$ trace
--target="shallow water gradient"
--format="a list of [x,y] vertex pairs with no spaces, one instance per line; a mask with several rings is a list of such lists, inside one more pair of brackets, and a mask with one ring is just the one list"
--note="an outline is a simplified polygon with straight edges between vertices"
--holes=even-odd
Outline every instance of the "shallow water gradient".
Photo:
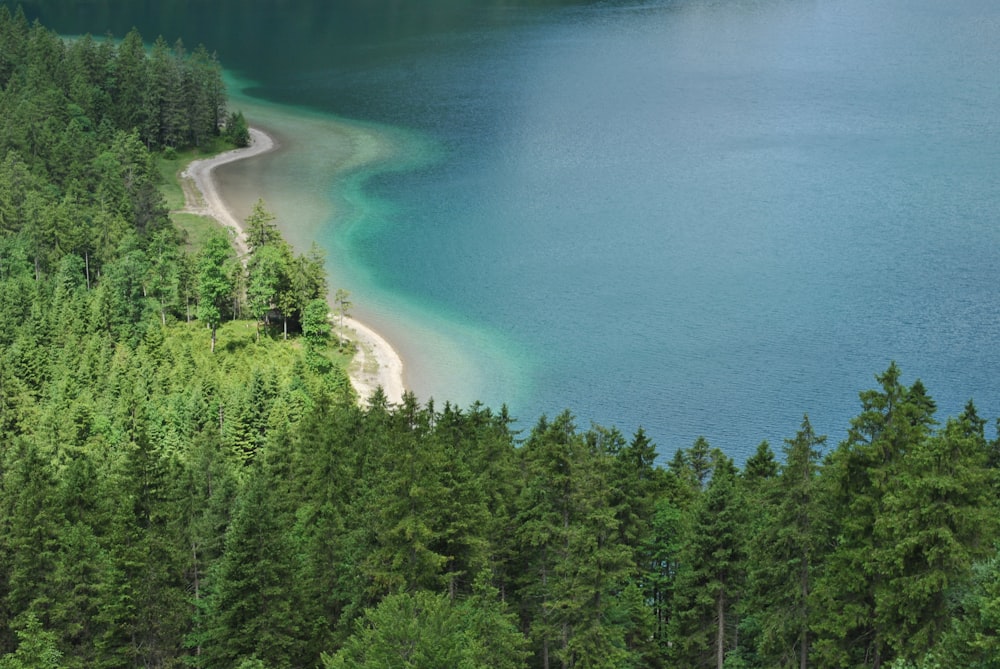
[[[542,414],[571,408],[581,424],[617,425],[626,435],[642,424],[667,456],[702,435],[741,461],[765,438],[777,449],[808,413],[815,429],[836,443],[859,410],[857,394],[895,359],[908,383],[920,376],[938,402],[940,418],[958,413],[970,397],[990,421],[1000,414],[997,287],[1000,283],[1000,4],[978,0],[794,0],[512,3],[449,0],[397,12],[400,3],[292,2],[280,13],[268,3],[243,4],[239,31],[214,24],[205,3],[183,3],[168,17],[142,13],[89,17],[52,6],[42,18],[63,32],[140,30],[211,45],[239,78],[255,82],[234,93],[282,133],[292,151],[244,170],[286,218],[327,249],[336,283],[353,291],[358,313],[387,334],[406,358],[409,384],[422,399],[507,403],[526,429]],[[392,147],[381,159],[346,179],[335,170],[336,145],[313,140],[332,116],[354,119]]]

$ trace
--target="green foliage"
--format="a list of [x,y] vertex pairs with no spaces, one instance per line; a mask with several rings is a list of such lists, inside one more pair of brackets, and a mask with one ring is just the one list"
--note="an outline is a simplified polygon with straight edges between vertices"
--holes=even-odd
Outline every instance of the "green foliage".
[[62,654],[58,649],[56,643],[56,636],[53,632],[44,630],[38,619],[33,615],[29,614],[23,624],[17,631],[19,642],[16,652],[0,657],[0,669],[62,669],[65,665],[61,662]]
[[24,238],[37,277],[54,270],[63,256],[71,253],[84,259],[88,283],[94,283],[109,262],[120,255],[117,250],[125,237],[135,233],[144,249],[148,237],[170,226],[157,186],[158,174],[150,159],[149,148],[209,145],[218,135],[218,117],[226,99],[218,64],[201,48],[189,58],[180,44],[172,51],[159,39],[148,58],[140,35],[133,30],[119,45],[110,40],[98,43],[88,36],[66,43],[37,23],[32,26],[7,12],[0,19],[6,80],[0,105],[0,233]]
[[267,210],[264,201],[259,198],[254,205],[251,213],[244,223],[247,241],[251,253],[256,252],[267,246],[280,245],[283,241],[275,223],[275,216]]
[[[541,667],[996,667],[1000,645],[997,502],[1000,438],[988,441],[974,405],[939,424],[931,397],[919,380],[907,387],[894,363],[864,393],[847,439],[820,460],[824,443],[806,419],[779,459],[763,442],[741,471],[702,437],[663,466],[641,428],[630,441],[614,428],[579,430],[568,411],[520,436],[505,408],[420,405],[411,393],[394,407],[381,392],[360,408],[330,340],[324,259],[317,248],[295,257],[261,202],[248,221],[251,252],[243,265],[222,233],[187,236],[197,253],[186,253],[159,194],[149,146],[175,148],[180,161],[195,155],[183,147],[215,145],[224,108],[217,63],[206,51],[158,40],[149,55],[134,30],[119,44],[85,37],[68,44],[0,4],[0,376],[0,668],[176,666],[267,668],[354,666]],[[258,335],[254,322],[237,320],[241,310],[261,322],[280,314],[288,342]],[[342,289],[333,298],[342,321],[352,304]]]
[[742,531],[747,521],[745,502],[737,482],[735,466],[723,456],[716,461],[710,482],[695,506],[692,520],[680,550],[680,566],[673,592],[674,615],[670,628],[671,654],[675,662],[682,666],[722,666],[727,654],[736,647],[737,605],[741,597],[746,566]]
[[773,484],[764,489],[755,506],[760,513],[748,546],[748,599],[743,611],[752,620],[758,654],[766,666],[781,667],[799,666],[808,658],[813,611],[811,605],[812,587],[823,551],[824,537],[820,520],[820,492],[818,488],[819,457],[825,438],[814,433],[808,417],[804,417],[800,431],[785,443],[785,462]]
[[[799,666],[803,647],[809,663],[822,663],[843,610],[827,603],[834,583],[858,583],[859,575],[834,572],[851,535],[834,545],[829,528],[847,529],[834,486],[844,479],[839,454],[819,464],[821,441],[807,423],[788,443],[777,476],[749,477],[704,443],[682,460],[711,463],[704,490],[684,463],[685,483],[655,465],[655,452],[641,432],[629,443],[613,430],[578,432],[569,413],[540,422],[519,450],[505,411],[420,407],[411,395],[398,407],[360,408],[295,346],[256,336],[248,322],[221,323],[216,354],[210,354],[197,323],[163,325],[150,313],[141,337],[108,350],[106,331],[71,325],[36,342],[95,336],[99,345],[59,347],[10,345],[2,353],[23,390],[5,400],[28,409],[17,423],[29,438],[4,443],[0,493],[3,620],[38,619],[67,667],[188,662],[198,666],[316,666],[325,651],[328,663],[383,662],[364,654],[398,635],[435,640],[426,657],[473,666],[517,667],[567,662],[567,666],[717,666],[721,647],[723,666]],[[877,550],[860,559],[865,573],[892,578],[893,598],[877,588],[874,613],[885,618],[886,660],[986,667],[994,649],[995,504],[981,424],[968,415],[931,432],[897,461],[871,531]],[[64,262],[58,289],[32,295],[42,311],[89,298],[78,260]],[[0,638],[5,653],[18,651],[15,630],[8,625]],[[30,264],[3,284],[33,281]],[[907,642],[895,641],[888,620],[905,632]],[[914,612],[912,618],[892,619],[891,609]],[[15,342],[27,342],[21,331],[2,335]]]
[[367,611],[357,625],[355,633],[335,655],[323,654],[323,666],[327,669],[373,669],[387,667],[419,669],[444,668],[466,669],[523,667],[523,641],[510,620],[493,601],[474,600],[458,605],[451,604],[446,597],[422,591],[411,594],[389,595],[376,607]]
[[[325,304],[327,289],[323,256],[314,244],[308,254],[295,257],[290,246],[281,236],[275,223],[275,217],[267,210],[263,200],[258,200],[245,224],[249,252],[246,272],[248,306],[252,315],[268,326],[271,312],[280,313],[284,338],[288,337],[289,323],[296,324],[303,330],[306,325],[306,310],[309,304],[320,301]],[[310,340],[322,339],[322,326],[315,310],[308,324]]]
[[329,339],[331,331],[329,319],[329,306],[323,299],[313,299],[307,303],[302,316],[302,331],[305,338],[312,344],[321,344]]
[[[960,666],[972,669],[994,669],[1000,665],[1000,594],[1000,560],[994,551],[991,557],[974,565],[966,582],[957,591],[948,629],[944,631],[940,643],[927,653],[926,664],[932,666]],[[931,665],[930,660],[936,661],[937,665]]]
[[896,364],[877,377],[882,389],[861,393],[863,413],[853,421],[848,440],[835,451],[824,468],[825,508],[831,513],[824,532],[838,538],[816,583],[814,606],[825,613],[815,621],[817,656],[827,663],[875,663],[919,659],[937,645],[949,621],[949,601],[955,589],[967,578],[974,561],[987,555],[997,534],[987,448],[981,426],[968,411],[966,420],[949,421],[943,430],[933,431],[935,405],[919,380],[909,387],[902,384]]
[[774,478],[777,474],[779,469],[779,464],[776,460],[774,454],[766,440],[759,444],[755,454],[748,459],[744,467],[743,475],[745,479],[753,483],[764,481]]
[[233,145],[237,147],[245,147],[249,146],[251,140],[248,123],[241,111],[233,111],[226,120],[225,129],[226,136]]
[[301,610],[295,585],[295,556],[289,535],[284,530],[288,523],[273,473],[267,463],[259,460],[234,502],[232,519],[227,529],[223,554],[210,572],[208,584],[210,593],[207,604],[207,635],[203,641],[203,653],[199,659],[199,667],[235,667],[241,659],[253,657],[275,668],[301,666],[302,630]]
[[233,265],[232,250],[228,240],[220,234],[209,239],[199,258],[198,265],[198,316],[211,330],[211,351],[215,352],[216,332],[226,313],[235,288],[233,280]]
[[520,586],[530,623],[530,637],[543,663],[550,655],[569,665],[618,667],[630,660],[625,646],[626,625],[609,623],[615,604],[614,594],[627,584],[631,569],[629,549],[617,542],[619,523],[610,493],[613,458],[604,450],[591,447],[600,441],[600,434],[581,435],[577,432],[571,415],[566,411],[551,422],[541,419],[523,448],[523,483],[518,502],[518,535],[522,564]]
[[906,455],[904,470],[888,491],[882,512],[876,520],[874,530],[883,547],[876,557],[884,566],[886,586],[877,591],[876,613],[886,626],[884,637],[898,657],[916,660],[932,649],[947,627],[948,599],[969,573],[975,561],[984,558],[991,547],[987,542],[997,534],[997,522],[992,510],[985,442],[959,421],[949,420],[943,430],[917,443]]
[[247,300],[250,313],[259,321],[267,322],[269,312],[276,308],[283,293],[289,290],[288,264],[286,255],[277,246],[265,246],[255,250],[248,262]]

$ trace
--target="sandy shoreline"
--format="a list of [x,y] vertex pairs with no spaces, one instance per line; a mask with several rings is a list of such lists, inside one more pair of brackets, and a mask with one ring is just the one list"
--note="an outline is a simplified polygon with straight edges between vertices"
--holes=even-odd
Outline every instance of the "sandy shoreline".
[[[219,165],[256,156],[275,149],[278,145],[272,137],[258,128],[250,128],[251,142],[249,147],[231,150],[206,159],[192,161],[180,175],[186,201],[184,211],[212,217],[233,231],[235,245],[241,256],[247,255],[247,247],[243,227],[221,196],[212,173]],[[344,336],[356,343],[358,350],[349,368],[350,380],[362,403],[366,403],[377,387],[381,386],[389,402],[399,404],[405,389],[403,382],[403,364],[399,355],[386,340],[373,330],[353,318],[344,318]]]

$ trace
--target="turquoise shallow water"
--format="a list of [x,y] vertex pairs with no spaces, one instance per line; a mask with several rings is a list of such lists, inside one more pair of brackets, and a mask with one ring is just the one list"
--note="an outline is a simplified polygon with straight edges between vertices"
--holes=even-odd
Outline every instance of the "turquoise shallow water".
[[[422,399],[507,402],[526,428],[540,415],[571,408],[584,426],[593,421],[630,432],[642,424],[667,454],[702,435],[741,460],[764,438],[779,446],[808,412],[816,429],[838,440],[859,408],[856,394],[895,358],[908,382],[922,377],[945,416],[957,413],[971,396],[989,420],[1000,415],[997,290],[1000,268],[1000,6],[981,0],[795,0],[514,3],[449,0],[402,7],[390,2],[243,4],[238,27],[216,20],[227,4],[175,3],[171,12],[84,16],[52,2],[43,19],[64,32],[139,29],[211,45],[246,85],[239,101],[283,137],[288,151],[227,175],[233,193],[262,194],[302,237],[326,247],[335,281],[353,292],[359,314],[387,333],[408,362],[408,381]],[[385,141],[385,155],[343,178],[343,143],[333,117],[355,119],[360,135]]]
[[[465,406],[478,399],[495,406],[509,402],[527,374],[516,354],[503,349],[506,343],[487,328],[467,321],[457,314],[385,291],[380,285],[378,268],[366,263],[360,249],[370,248],[372,236],[392,234],[391,219],[400,212],[393,202],[370,194],[367,186],[373,179],[396,175],[440,160],[439,147],[421,135],[382,125],[354,121],[254,100],[239,93],[246,84],[234,78],[229,81],[232,99],[278,140],[281,151],[257,159],[229,164],[216,171],[221,188],[241,219],[246,217],[257,197],[262,197],[291,242],[302,251],[315,242],[326,252],[332,287],[348,286],[354,306],[353,314],[383,333],[404,358],[407,386],[416,388],[423,401],[433,397]],[[487,360],[479,355],[488,351]]]

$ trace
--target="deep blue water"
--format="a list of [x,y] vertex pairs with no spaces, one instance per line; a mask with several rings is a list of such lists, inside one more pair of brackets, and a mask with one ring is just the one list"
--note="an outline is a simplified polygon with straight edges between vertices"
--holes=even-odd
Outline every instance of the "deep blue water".
[[[940,419],[958,413],[970,397],[990,421],[1000,415],[1000,303],[1000,4],[979,0],[795,0],[502,3],[453,0],[412,4],[298,2],[245,4],[238,28],[221,27],[193,1],[170,14],[42,16],[62,32],[122,32],[134,23],[147,35],[206,42],[239,76],[256,81],[246,92],[290,114],[303,108],[399,130],[397,170],[368,172],[351,185],[356,208],[329,213],[314,235],[330,252],[335,277],[354,293],[360,314],[387,332],[407,358],[410,384],[422,399],[506,402],[527,429],[541,413],[571,408],[582,427],[593,421],[629,433],[642,424],[667,456],[702,435],[741,461],[765,438],[777,449],[808,413],[815,429],[839,441],[859,407],[857,394],[895,359],[909,383],[919,376],[938,402]],[[332,202],[345,195],[332,177],[326,185]]]

